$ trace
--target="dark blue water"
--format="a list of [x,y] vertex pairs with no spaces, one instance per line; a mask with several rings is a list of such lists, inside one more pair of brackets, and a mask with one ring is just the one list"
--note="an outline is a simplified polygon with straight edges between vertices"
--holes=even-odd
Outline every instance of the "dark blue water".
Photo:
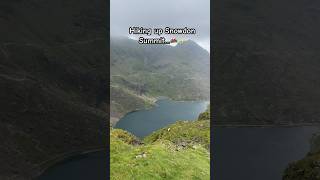
[[107,172],[107,152],[97,152],[80,155],[68,158],[52,167],[46,170],[37,180],[104,180],[108,179]]
[[157,106],[147,110],[136,111],[128,114],[121,119],[119,121],[114,128],[118,128],[126,130],[139,137],[143,137],[150,134],[154,131],[164,127],[177,121],[178,120],[193,120],[197,119],[200,113],[205,111],[209,102],[199,101],[185,101],[187,102],[179,101],[173,101],[168,99],[164,99],[156,102]]
[[[179,102],[168,100],[158,100],[156,106],[151,109],[138,111],[130,113],[120,120],[116,127],[125,129],[140,137],[147,135],[154,131],[174,122],[177,120],[195,120],[201,112],[206,110],[208,102]],[[108,179],[107,174],[107,156],[106,152],[99,152],[95,153],[92,153],[71,157],[57,164],[50,168],[41,175],[37,180],[104,180]]]
[[213,138],[214,175],[213,176],[215,180],[281,180],[283,172],[289,163],[302,158],[306,155],[310,147],[310,139],[312,136],[319,128],[315,127],[281,127],[259,128],[255,127],[239,128],[213,128],[214,137]]
[[[310,145],[309,141],[313,134],[320,129],[316,127],[276,127],[260,128],[256,127],[232,128],[215,127],[213,130],[214,135],[212,149],[213,153],[214,171],[214,180],[281,180],[282,174],[288,163],[298,160],[304,157],[309,150]],[[140,137],[144,137],[152,132],[178,120],[195,120],[201,112],[205,110],[207,106],[207,102],[177,102],[169,100],[161,100],[156,103],[159,105],[148,110],[143,110],[130,113],[120,120],[116,127],[125,129]],[[107,153],[101,152],[77,156],[68,159],[47,170],[39,179],[42,180],[67,180],[71,179],[82,180],[103,180],[108,179],[106,174],[107,162]]]

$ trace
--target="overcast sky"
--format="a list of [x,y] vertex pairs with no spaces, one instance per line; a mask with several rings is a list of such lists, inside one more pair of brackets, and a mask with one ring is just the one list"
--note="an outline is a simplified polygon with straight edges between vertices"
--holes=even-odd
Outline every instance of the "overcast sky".
[[163,28],[167,27],[178,28],[182,28],[187,27],[196,29],[197,33],[196,35],[171,35],[169,36],[163,35],[167,40],[173,37],[184,40],[190,39],[196,42],[201,46],[209,51],[210,51],[210,0],[163,0],[159,1],[151,0],[111,0],[111,8],[110,6],[111,13],[110,26],[111,36],[125,36],[133,38],[139,38],[140,34],[133,37],[127,33],[130,26],[144,27],[149,28]]

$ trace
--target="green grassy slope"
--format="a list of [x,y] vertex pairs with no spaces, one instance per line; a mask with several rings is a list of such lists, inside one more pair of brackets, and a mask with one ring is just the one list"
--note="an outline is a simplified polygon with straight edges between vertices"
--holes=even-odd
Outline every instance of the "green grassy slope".
[[117,180],[124,179],[146,179],[144,180],[153,179],[210,179],[210,154],[208,149],[210,140],[210,123],[209,119],[203,120],[191,121],[181,121],[159,130],[148,136],[142,141],[139,140],[128,132],[118,129],[111,129],[110,150],[111,179]]
[[194,122],[186,121],[179,121],[174,124],[167,127],[159,130],[146,137],[143,141],[147,143],[152,143],[156,142],[160,140],[167,140],[181,147],[191,147],[194,145],[200,145],[207,149],[209,149],[210,143],[210,122],[206,120],[201,121],[199,120]]

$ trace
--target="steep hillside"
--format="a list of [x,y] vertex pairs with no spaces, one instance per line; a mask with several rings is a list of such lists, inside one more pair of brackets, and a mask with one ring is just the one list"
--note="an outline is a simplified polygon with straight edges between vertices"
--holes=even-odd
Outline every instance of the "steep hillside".
[[63,155],[73,152],[105,147],[106,140],[105,136],[107,119],[108,118],[106,102],[108,95],[108,67],[107,39],[106,34],[107,21],[105,9],[106,2],[99,0],[90,1],[86,0],[58,0],[54,1],[46,0],[41,1],[35,0],[2,0],[0,4],[0,105],[0,179],[31,179],[36,176],[50,164]]
[[224,0],[222,1],[214,1],[213,18],[213,44],[214,48],[213,77],[213,105],[216,112],[215,123],[224,124],[281,124],[320,123],[320,79],[319,58],[320,24],[319,1],[283,0],[279,1],[275,0],[266,1],[262,0]]
[[[209,71],[210,70],[209,53],[194,42],[190,40],[174,47],[166,45],[140,45],[137,41],[121,37],[116,37],[111,39],[111,60],[110,64],[111,76],[111,94],[122,94],[121,98],[118,96],[111,96],[111,116],[116,119],[133,110],[144,108],[153,104],[157,97],[164,96],[177,100],[208,100],[210,88]],[[135,103],[128,103],[135,101]]]
[[209,149],[210,137],[210,119],[200,119],[202,120],[190,121],[181,121],[159,130],[148,136],[142,141],[125,131],[118,129],[111,129],[110,150],[111,179],[196,179],[210,179],[210,153]]

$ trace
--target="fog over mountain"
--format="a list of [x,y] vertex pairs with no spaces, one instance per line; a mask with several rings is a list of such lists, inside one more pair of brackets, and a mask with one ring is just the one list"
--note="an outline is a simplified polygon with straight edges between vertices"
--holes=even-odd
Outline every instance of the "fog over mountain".
[[[177,0],[173,1],[169,0],[164,0],[160,2],[156,2],[145,0],[138,0],[134,1],[128,0],[111,0],[110,5],[110,23],[113,25],[109,27],[111,36],[129,36],[128,29],[132,26],[151,28],[163,28],[167,27],[176,28],[183,28],[185,27],[194,28],[198,31],[196,35],[170,35],[168,36],[164,35],[165,38],[170,39],[174,37],[182,39],[189,39],[196,42],[209,52],[210,50],[210,0]],[[137,38],[140,36],[130,36],[133,38]]]

